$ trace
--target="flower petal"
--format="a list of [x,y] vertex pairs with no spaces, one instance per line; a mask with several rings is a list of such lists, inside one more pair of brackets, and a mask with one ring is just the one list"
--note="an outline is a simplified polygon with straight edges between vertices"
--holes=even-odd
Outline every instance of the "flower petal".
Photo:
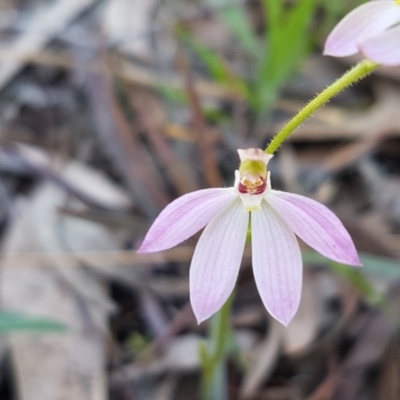
[[259,293],[265,306],[272,316],[286,326],[291,321],[297,310],[300,302],[302,281],[302,263],[301,254],[297,240],[293,232],[270,205],[264,202],[261,209],[251,213],[252,235],[252,253],[254,276]]
[[237,199],[230,206],[215,217],[205,229],[199,240],[195,250],[190,269],[190,297],[193,310],[198,322],[202,322],[216,312],[225,303],[232,291],[236,282],[243,254],[247,233],[249,217],[249,213],[244,211],[241,201]]
[[304,242],[323,255],[333,260],[343,263],[356,266],[362,266],[351,237],[339,219],[325,206],[309,198],[295,194],[272,190],[266,199],[279,214],[282,218]]
[[349,56],[358,53],[358,44],[365,39],[381,33],[391,26],[400,21],[400,7],[394,0],[382,0],[380,1],[373,1],[362,5],[356,8],[340,21],[329,35],[326,41],[324,51],[324,55],[336,56],[337,57]]
[[359,47],[361,52],[369,59],[374,61],[378,63],[390,66],[400,65],[400,28],[398,25],[397,27],[389,30],[381,34],[365,40],[361,43]]
[[237,195],[233,188],[213,188],[193,192],[180,197],[168,205],[159,215],[150,228],[138,252],[143,253],[155,252],[171,248],[187,239],[203,228],[219,211],[229,205]]

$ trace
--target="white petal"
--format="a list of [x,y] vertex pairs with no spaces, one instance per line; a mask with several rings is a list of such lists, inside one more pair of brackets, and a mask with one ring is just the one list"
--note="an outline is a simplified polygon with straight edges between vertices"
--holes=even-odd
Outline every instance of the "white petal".
[[391,0],[384,0],[380,1],[372,1],[356,8],[340,21],[329,35],[325,43],[324,54],[338,57],[349,56],[358,53],[358,44],[367,38],[372,37],[385,31],[386,29],[400,21],[400,6]]
[[190,297],[193,310],[198,322],[202,322],[216,312],[225,303],[232,291],[236,282],[243,254],[247,233],[249,217],[249,213],[244,211],[241,201],[237,199],[230,206],[215,217],[204,230],[196,247],[190,269]]
[[269,204],[264,201],[261,210],[251,213],[252,235],[252,253],[254,276],[259,293],[265,306],[272,316],[285,325],[289,324],[296,312],[300,303],[302,282],[302,263],[301,254],[297,240],[293,232]]
[[358,255],[350,235],[336,215],[325,206],[309,198],[302,196],[296,194],[272,190],[266,199],[279,214],[281,217],[302,240],[310,246],[325,256],[339,262],[351,265],[357,266],[361,265]]
[[[400,26],[389,30],[379,35],[373,37],[364,41],[360,45],[360,50],[367,58],[383,65],[392,66],[400,65]],[[400,6],[398,6],[399,10]]]
[[150,228],[138,252],[141,253],[149,253],[168,249],[177,245],[192,236],[200,230],[223,209],[229,205],[237,196],[234,188],[217,188],[213,189],[206,189],[192,192],[178,198],[168,205],[159,215]]

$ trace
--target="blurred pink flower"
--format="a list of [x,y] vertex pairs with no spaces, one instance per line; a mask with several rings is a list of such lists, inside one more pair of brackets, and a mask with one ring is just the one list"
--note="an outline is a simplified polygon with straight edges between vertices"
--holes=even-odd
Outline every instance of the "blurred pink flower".
[[388,0],[370,1],[358,7],[351,12],[340,21],[329,35],[325,44],[324,54],[339,57],[349,56],[360,52],[369,59],[377,63],[390,66],[396,65],[400,65],[400,20],[400,1]]
[[138,251],[142,253],[154,252],[168,249],[184,241],[206,226],[196,246],[190,269],[190,297],[193,310],[199,324],[220,309],[233,290],[237,279],[245,245],[250,219],[251,225],[252,259],[255,281],[263,303],[272,316],[285,325],[289,323],[298,309],[301,295],[302,277],[302,262],[300,249],[295,234],[310,246],[325,256],[339,262],[357,266],[361,265],[358,255],[350,236],[337,217],[325,206],[311,199],[295,194],[272,190],[266,166],[272,156],[259,149],[238,150],[241,161],[239,170],[235,172],[236,177],[234,187],[199,190],[185,195],[175,200],[164,209],[151,227]]

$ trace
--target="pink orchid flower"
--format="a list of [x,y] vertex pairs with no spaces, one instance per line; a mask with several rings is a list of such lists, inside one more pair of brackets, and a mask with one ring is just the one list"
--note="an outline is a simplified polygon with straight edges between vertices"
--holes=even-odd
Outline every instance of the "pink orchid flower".
[[337,217],[324,205],[305,197],[271,189],[267,165],[272,156],[259,149],[238,150],[241,161],[240,167],[235,174],[235,183],[233,187],[204,189],[187,194],[175,200],[164,209],[152,225],[138,251],[142,253],[154,252],[168,249],[184,241],[206,226],[196,246],[190,268],[190,297],[193,310],[199,323],[210,317],[224,304],[233,290],[238,276],[250,221],[251,230],[252,258],[255,281],[263,303],[272,316],[285,325],[289,323],[298,309],[301,295],[302,279],[302,263],[301,252],[295,234],[310,246],[325,256],[339,262],[356,266],[361,265],[358,255],[350,236]]
[[390,66],[400,65],[400,0],[381,0],[369,2],[358,7],[351,12],[340,21],[329,35],[326,42],[323,54],[338,57],[350,56],[360,52],[369,59],[377,63]]

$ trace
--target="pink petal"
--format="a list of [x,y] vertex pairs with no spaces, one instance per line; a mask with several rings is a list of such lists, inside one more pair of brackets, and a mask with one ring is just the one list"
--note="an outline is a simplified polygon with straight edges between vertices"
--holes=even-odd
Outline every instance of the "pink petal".
[[323,255],[333,260],[343,263],[356,266],[362,266],[351,237],[339,219],[325,206],[313,200],[306,197],[294,194],[272,190],[266,199],[279,214],[282,218],[304,242]]
[[362,5],[356,8],[340,21],[329,35],[326,41],[324,51],[324,55],[329,55],[338,57],[349,56],[358,53],[358,44],[365,39],[384,32],[386,29],[400,21],[400,6],[393,0],[384,0],[380,1],[373,1]]
[[264,202],[261,209],[251,213],[252,235],[252,253],[254,276],[259,293],[265,306],[272,316],[286,326],[291,321],[297,310],[300,302],[302,281],[302,263],[301,254],[297,240],[293,232],[270,205]]
[[[398,25],[397,27],[389,30],[379,35],[373,37],[362,42],[359,47],[361,52],[369,59],[381,64],[391,66],[400,65],[400,28]],[[400,5],[396,7],[400,9]]]
[[227,206],[237,196],[232,188],[220,188],[216,189],[206,189],[193,192],[180,197],[167,206],[159,215],[150,228],[138,252],[141,253],[149,253],[168,249],[173,247],[187,239],[203,228],[210,220],[216,216],[219,211]]
[[199,240],[195,250],[190,269],[190,297],[193,310],[198,322],[202,322],[216,312],[225,303],[232,291],[236,282],[243,254],[247,233],[249,217],[249,213],[245,211],[241,202],[238,198],[230,206],[215,217],[205,229]]

